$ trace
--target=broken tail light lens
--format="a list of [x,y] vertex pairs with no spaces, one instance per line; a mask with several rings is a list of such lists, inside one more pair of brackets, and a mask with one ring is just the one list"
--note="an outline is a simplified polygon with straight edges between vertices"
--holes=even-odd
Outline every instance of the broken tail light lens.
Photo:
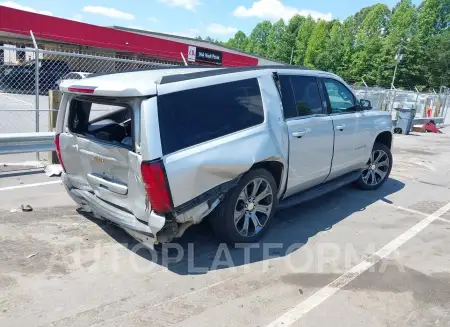
[[55,137],[55,144],[57,156],[60,163],[65,173],[65,168],[62,159],[60,145],[60,134],[57,134]]
[[141,171],[142,177],[149,202],[151,206],[152,210],[158,213],[166,213],[172,211],[173,207],[172,201],[167,180],[166,175],[162,161],[155,161],[151,162],[142,162],[141,167]]

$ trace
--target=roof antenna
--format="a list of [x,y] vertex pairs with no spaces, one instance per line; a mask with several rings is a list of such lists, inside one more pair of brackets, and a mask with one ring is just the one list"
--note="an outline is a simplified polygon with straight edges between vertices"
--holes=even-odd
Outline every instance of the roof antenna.
[[184,56],[182,52],[180,52],[182,58],[185,66],[189,66],[188,65],[187,61],[186,61]]

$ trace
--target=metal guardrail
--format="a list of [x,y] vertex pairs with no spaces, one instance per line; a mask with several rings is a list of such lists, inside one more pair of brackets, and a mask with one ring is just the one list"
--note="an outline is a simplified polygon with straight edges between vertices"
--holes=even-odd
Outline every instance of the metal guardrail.
[[55,150],[55,145],[54,140],[55,132],[41,132],[39,133],[10,133],[0,134],[0,154],[28,153],[33,152],[46,152]]

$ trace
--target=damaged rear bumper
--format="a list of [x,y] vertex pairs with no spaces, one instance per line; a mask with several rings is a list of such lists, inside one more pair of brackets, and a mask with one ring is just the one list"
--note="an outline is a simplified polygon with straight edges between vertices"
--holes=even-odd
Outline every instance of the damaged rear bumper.
[[[165,217],[158,215],[153,212],[149,213],[149,225],[137,219],[133,214],[116,207],[104,201],[91,192],[90,191],[74,188],[71,184],[69,179],[66,174],[63,174],[63,183],[72,199],[82,208],[88,212],[91,212],[95,217],[109,221],[117,225],[122,228],[134,238],[148,247],[153,248],[154,244],[158,242],[157,238],[157,234],[165,224]],[[154,227],[155,226],[162,226],[159,229]]]

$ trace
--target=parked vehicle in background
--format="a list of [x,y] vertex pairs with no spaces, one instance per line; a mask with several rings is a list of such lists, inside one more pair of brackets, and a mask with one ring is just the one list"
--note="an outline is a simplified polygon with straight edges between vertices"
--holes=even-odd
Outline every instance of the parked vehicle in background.
[[[256,242],[269,226],[276,210],[307,201],[351,182],[365,190],[377,189],[387,180],[392,167],[392,122],[389,113],[370,110],[370,102],[358,100],[348,85],[339,77],[330,73],[300,68],[275,66],[228,69],[194,68],[161,69],[90,77],[77,81],[65,81],[60,84],[63,94],[57,125],[56,148],[64,171],[62,179],[69,194],[83,209],[97,217],[117,224],[142,243],[150,247],[156,242],[167,242],[182,235],[187,228],[207,218],[218,236],[227,242]],[[104,115],[94,117],[93,106],[108,110]]]
[[92,73],[84,72],[70,72],[57,81],[56,84],[56,85],[59,90],[60,83],[64,80],[76,80],[83,79],[90,75]]
[[[19,91],[29,91],[35,89],[36,60],[32,60],[22,66],[14,66],[7,72],[2,81],[3,85],[11,89]],[[39,88],[40,92],[46,93],[48,90],[56,87],[56,82],[63,76],[71,71],[70,66],[65,61],[61,60],[39,59]]]

